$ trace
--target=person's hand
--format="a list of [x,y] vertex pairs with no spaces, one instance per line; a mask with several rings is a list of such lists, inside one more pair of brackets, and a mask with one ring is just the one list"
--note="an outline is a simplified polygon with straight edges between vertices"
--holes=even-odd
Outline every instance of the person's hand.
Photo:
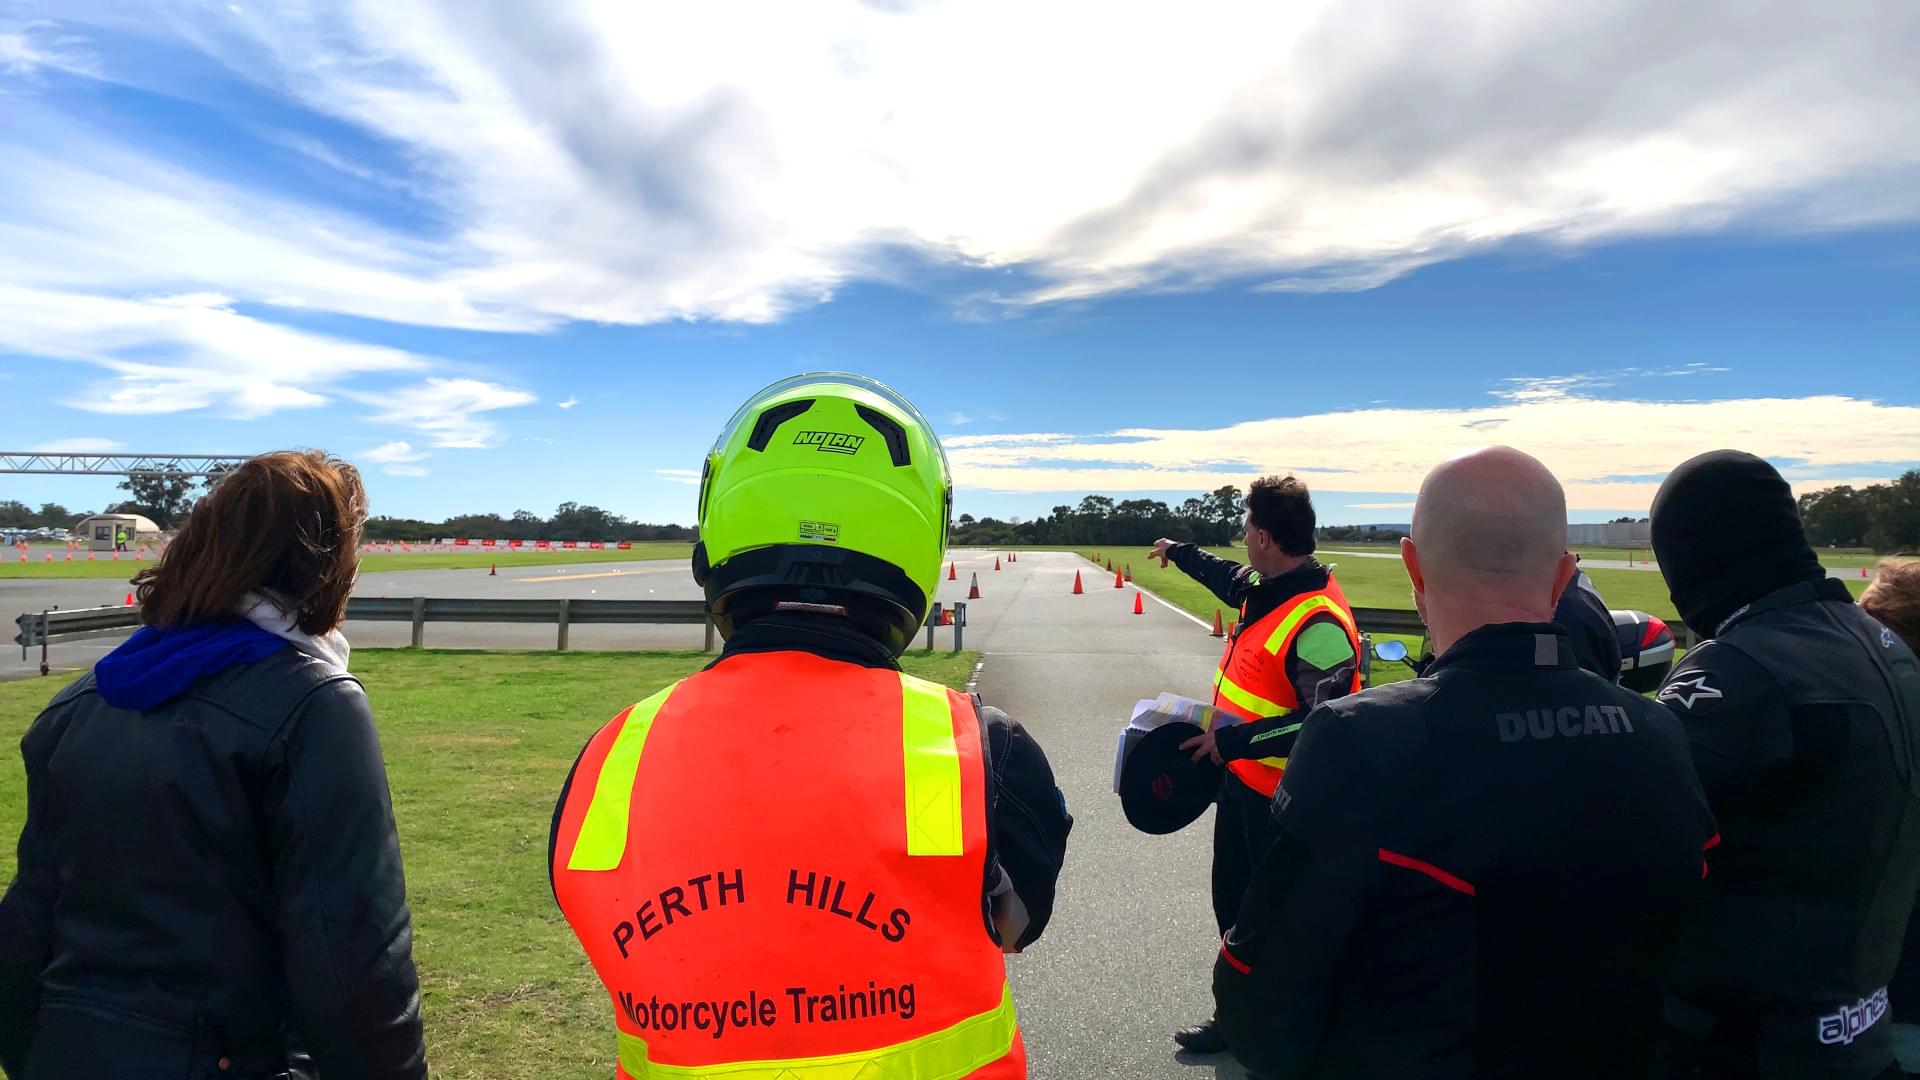
[[1177,541],[1166,538],[1161,538],[1155,542],[1150,553],[1149,558],[1158,558],[1163,569],[1168,565],[1168,551]]
[[1216,733],[1210,730],[1199,735],[1188,739],[1179,746],[1182,751],[1191,750],[1193,761],[1198,762],[1209,756],[1215,764],[1225,764],[1218,751]]

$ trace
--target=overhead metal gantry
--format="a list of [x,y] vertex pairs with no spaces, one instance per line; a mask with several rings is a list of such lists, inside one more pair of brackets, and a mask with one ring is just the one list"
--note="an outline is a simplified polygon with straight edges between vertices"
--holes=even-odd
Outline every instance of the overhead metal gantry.
[[246,455],[166,454],[98,454],[11,452],[0,451],[0,474],[126,476],[149,474],[182,474],[195,477],[211,476],[246,461]]

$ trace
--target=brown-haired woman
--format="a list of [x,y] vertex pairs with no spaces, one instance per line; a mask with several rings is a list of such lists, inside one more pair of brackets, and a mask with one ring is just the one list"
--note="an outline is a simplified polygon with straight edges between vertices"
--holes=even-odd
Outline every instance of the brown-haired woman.
[[348,647],[337,630],[351,589],[366,510],[364,490],[353,466],[313,450],[261,455],[232,470],[196,508],[158,564],[136,579],[145,627],[52,700],[23,738],[28,803],[16,877],[0,906],[0,1064],[15,1078],[118,1077],[424,1077],[426,1073],[402,866],[377,734],[364,691],[346,669]]
[[[1889,558],[1879,561],[1874,581],[1861,596],[1860,605],[1902,639],[1916,654],[1920,654],[1920,558]],[[1889,991],[1890,1006],[1896,1026],[1895,1035],[1902,1066],[1911,1074],[1920,1072],[1920,910],[1911,919],[1901,959]]]

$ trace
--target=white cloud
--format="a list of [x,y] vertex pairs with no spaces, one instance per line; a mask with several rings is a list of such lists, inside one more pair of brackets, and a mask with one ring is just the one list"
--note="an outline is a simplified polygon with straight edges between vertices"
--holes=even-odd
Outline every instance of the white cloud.
[[652,470],[655,474],[673,482],[690,485],[699,485],[701,473],[696,470],[673,468],[657,468]]
[[[16,110],[0,162],[0,279],[52,289],[194,291],[433,325],[541,328],[569,318],[629,324],[687,317],[764,321],[828,296],[846,280],[894,276],[893,253],[1024,271],[987,308],[1250,276],[1287,291],[1370,289],[1412,269],[1516,240],[1579,246],[1629,236],[1747,227],[1798,232],[1920,218],[1920,129],[1910,122],[1920,76],[1911,56],[1920,6],[1860,0],[1774,5],[1608,0],[1570,7],[1483,0],[1440,6],[1409,0],[1198,3],[1170,19],[1163,4],[1013,2],[712,5],[358,3],[169,8],[158,18],[48,5],[49,13],[205,51],[245,80],[359,128],[412,164],[401,183],[451,225],[427,238],[133,155],[47,107]],[[138,52],[98,60],[105,79],[159,79]],[[322,143],[294,148],[348,175],[370,171]],[[0,63],[42,63],[39,37],[0,44]]]
[[426,467],[414,463],[427,459],[430,455],[423,451],[417,450],[408,442],[403,440],[386,443],[358,455],[360,460],[379,465],[383,474],[404,477],[423,477],[430,473]]
[[481,414],[534,403],[538,398],[527,392],[474,379],[435,377],[413,386],[377,394],[355,394],[363,402],[379,406],[373,420],[405,425],[426,433],[436,448],[483,448],[498,439],[498,425]]
[[86,411],[115,414],[159,414],[214,408],[236,417],[259,417],[284,409],[318,406],[329,400],[322,391],[355,375],[415,371],[427,367],[426,359],[395,349],[349,342],[255,319],[219,305],[224,297],[179,295],[148,299],[123,299],[0,284],[0,348],[27,354],[83,362],[109,371],[112,377],[87,384],[65,403]]
[[556,403],[557,407],[563,410],[571,409],[579,403],[577,397],[569,396],[566,400]]
[[[75,48],[76,43],[69,37],[51,32],[44,22],[16,26],[0,25],[0,75],[27,76],[46,69],[91,76],[97,74],[97,68],[85,54]],[[5,87],[0,85],[0,95],[5,95]]]
[[100,454],[111,453],[121,450],[125,444],[118,440],[98,437],[74,437],[41,443],[31,448],[31,452],[55,454]]
[[1535,454],[1561,477],[1572,509],[1644,509],[1667,470],[1698,452],[1731,446],[1784,462],[1803,488],[1884,478],[1920,459],[1920,407],[1891,405],[1840,395],[1700,401],[1649,402],[1596,396],[1539,382],[1482,408],[1375,408],[1257,420],[1215,429],[1132,428],[1079,438],[1054,433],[946,439],[945,443],[958,487],[997,492],[1129,492],[1201,491],[1275,472],[1296,474],[1318,490],[1413,493],[1429,468],[1453,453],[1495,440]]
[[958,411],[948,413],[945,419],[947,423],[953,426],[964,426],[972,423],[973,419],[969,414]]

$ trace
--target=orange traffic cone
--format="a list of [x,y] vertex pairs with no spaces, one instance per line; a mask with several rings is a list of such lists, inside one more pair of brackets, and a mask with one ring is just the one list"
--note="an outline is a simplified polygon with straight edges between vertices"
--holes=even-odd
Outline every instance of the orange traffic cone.
[[1114,572],[1114,567],[1111,560],[1106,560],[1105,568],[1107,572]]
[[1862,579],[1866,579],[1870,576],[1867,569],[1864,566],[1860,568],[1860,576]]
[[1009,563],[1017,562],[1017,552],[1010,552],[1007,558]]
[[497,576],[497,564],[490,564],[489,576]]
[[1073,595],[1079,595],[1083,594],[1083,586],[1080,572],[1076,570],[1072,592]]
[[940,621],[940,625],[945,626],[953,625],[953,609],[946,608],[941,610]]
[[95,555],[93,551],[89,550],[87,554],[87,561],[95,561]]
[[65,555],[65,561],[73,561],[73,554],[70,548]]
[[1217,638],[1221,638],[1225,636],[1225,631],[1222,619],[1222,614],[1220,609],[1216,608],[1216,616],[1213,628],[1210,636]]
[[957,581],[957,564],[953,562],[950,562],[948,580],[951,581]]
[[50,551],[45,555],[45,559],[44,561],[49,563],[54,562]]
[[134,606],[134,595],[132,592],[128,592],[125,596],[125,598],[123,606]]
[[1136,590],[1135,601],[1133,608],[1133,614],[1138,615],[1144,614],[1143,598],[1142,594]]
[[119,561],[119,553],[117,549],[113,553],[113,561]]
[[1133,579],[1131,573],[1130,564],[1126,564],[1124,571],[1124,580],[1130,583]]
[[972,575],[970,587],[967,599],[980,599],[981,595],[978,583],[977,572]]
[[999,572],[1002,568],[1000,558],[996,556],[994,566],[994,571]]
[[1119,571],[1114,571],[1114,586],[1117,590],[1124,587],[1122,575]]

